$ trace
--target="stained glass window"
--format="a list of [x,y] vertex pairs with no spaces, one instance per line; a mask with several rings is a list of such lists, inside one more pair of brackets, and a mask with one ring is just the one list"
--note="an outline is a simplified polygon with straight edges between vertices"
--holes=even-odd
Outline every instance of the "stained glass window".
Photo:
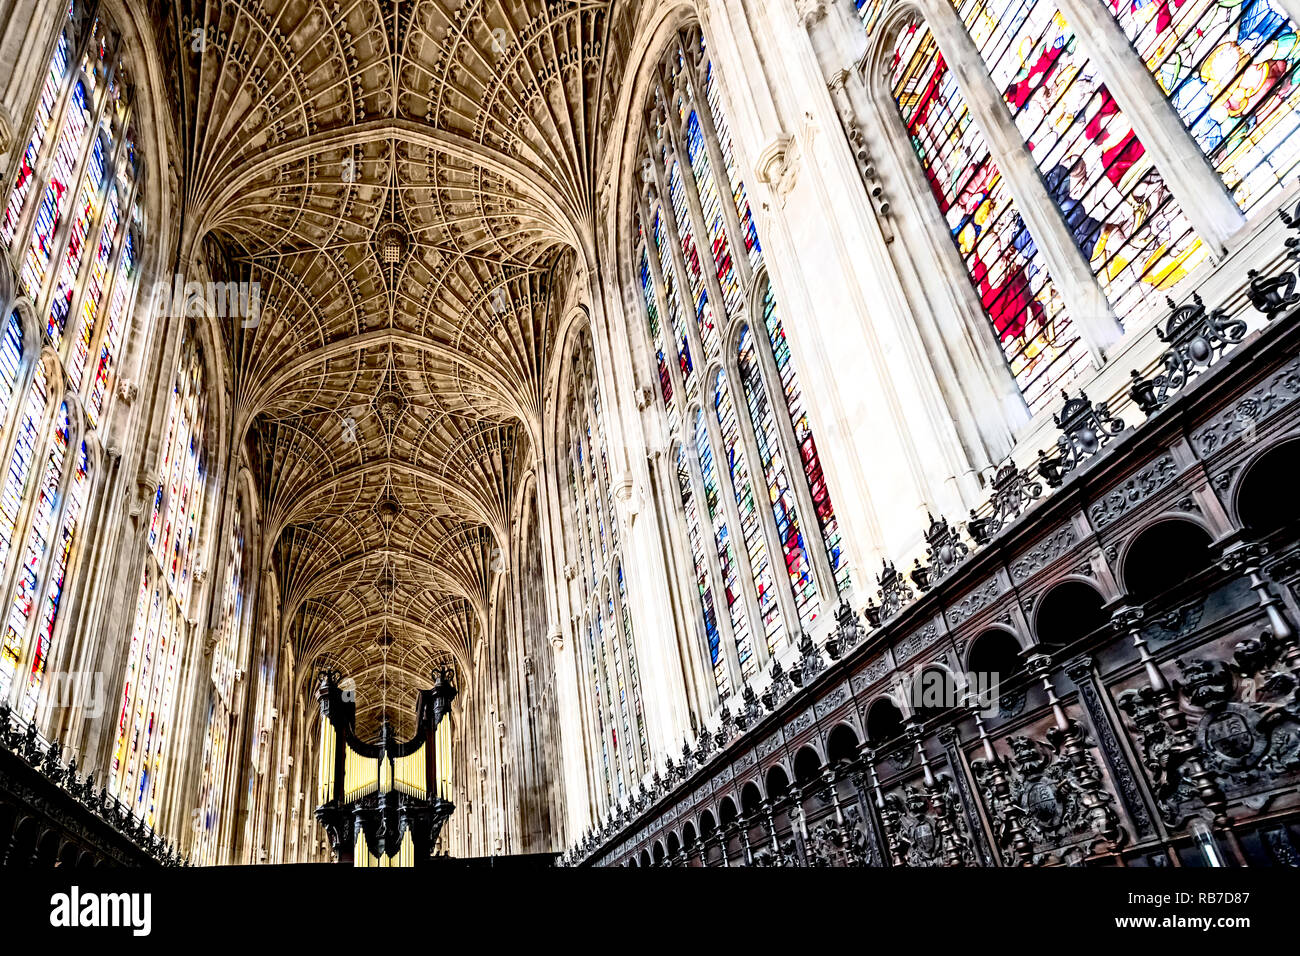
[[711,581],[706,554],[701,536],[699,516],[684,447],[679,446],[677,458],[677,477],[691,551],[696,585],[701,602],[706,639],[718,693],[724,697],[730,692],[730,678],[721,644],[714,607]]
[[609,798],[621,798],[650,765],[633,627],[620,555],[620,539],[606,444],[604,422],[589,335],[584,331],[572,354],[565,414],[568,498],[565,509],[576,547],[566,547],[568,561],[582,572],[574,575],[577,602],[583,610],[584,625],[579,640],[586,645],[588,692],[601,761],[601,773]]
[[[116,277],[110,298],[108,321],[102,337],[96,371],[86,409],[87,419],[93,426],[97,426],[105,407],[112,371],[123,330],[129,314],[129,306],[134,297],[138,276],[137,247],[134,230],[126,234],[119,258]],[[137,230],[140,217],[140,209],[136,206],[134,212]]]
[[[15,397],[24,354],[23,345],[24,336],[20,312],[15,308],[10,314],[0,346],[0,422],[7,421],[10,407]],[[16,474],[13,462],[5,478],[4,497],[0,501],[0,568],[3,568],[12,539],[26,473],[27,458],[18,462]],[[18,442],[21,448],[25,437],[36,424],[30,418],[30,402],[29,409],[19,425]],[[43,396],[41,409],[43,413]]]
[[[0,233],[20,265],[20,288],[43,311],[42,320],[52,344],[61,354],[73,394],[78,396],[90,427],[99,427],[109,378],[136,290],[139,235],[143,229],[140,201],[141,178],[133,131],[132,87],[117,34],[104,19],[86,20],[78,2],[68,7],[69,19],[57,43]],[[87,362],[97,353],[88,395],[82,395]]]
[[886,4],[886,0],[854,0],[857,10],[868,36],[872,35],[879,21],[880,16]]
[[[793,365],[783,326],[777,313],[775,297],[769,284],[763,293],[763,318],[779,379],[779,394],[783,395],[793,430],[794,441],[828,557],[838,593],[846,594],[851,584],[847,559],[843,552],[840,533],[799,383]],[[743,342],[741,342],[742,370],[745,366]]]
[[6,243],[12,242],[23,209],[37,179],[36,170],[42,147],[55,116],[59,98],[65,86],[71,50],[71,27],[66,27],[59,35],[49,69],[43,84],[30,137],[21,159],[0,232]]
[[723,515],[711,443],[702,409],[696,412],[695,431],[695,449],[698,459],[705,500],[706,515],[712,527],[714,544],[720,565],[725,598],[731,621],[742,672],[747,675],[755,671],[750,636],[750,626],[739,579],[739,569],[733,550],[731,531]]
[[[717,687],[723,697],[736,688],[720,643],[717,613],[729,617],[742,678],[757,670],[753,634],[771,651],[797,628],[814,626],[823,606],[817,575],[840,591],[850,587],[849,576],[793,364],[768,287],[765,316],[754,315],[763,299],[753,285],[764,280],[762,248],[746,188],[736,163],[720,85],[699,30],[682,32],[665,58],[645,111],[647,122],[640,175],[644,190],[636,224],[641,292],[670,438],[678,440],[677,486],[691,551],[689,566]],[[817,500],[822,555],[810,556],[799,501]],[[784,588],[788,588],[798,620],[786,620]],[[681,369],[680,394],[669,364],[674,351]],[[756,343],[748,329],[766,327],[771,335]],[[710,369],[708,377],[697,376],[696,367]],[[739,380],[726,370],[738,363]],[[776,411],[790,420],[777,424]],[[703,416],[716,420],[716,432]]]
[[1249,215],[1300,174],[1300,78],[1300,52],[1296,27],[1275,4],[1265,0],[1108,0],[1107,7],[1240,207]]
[[39,599],[39,571],[57,516],[60,488],[69,437],[68,407],[65,401],[56,414],[54,432],[39,481],[36,504],[27,545],[23,553],[14,594],[10,602],[3,640],[3,649],[0,653],[0,690],[7,694],[25,650],[29,624]]
[[663,333],[653,290],[649,262],[642,233],[639,258],[639,275],[644,304],[646,308],[652,341],[654,346],[661,392],[666,405],[671,406],[673,402],[672,379],[667,362]]
[[739,341],[739,370],[750,417],[754,424],[756,444],[767,494],[767,503],[772,509],[787,571],[795,596],[801,627],[810,628],[818,616],[819,604],[817,589],[807,554],[796,502],[777,435],[776,423],[767,396],[749,327],[744,326]]
[[932,192],[1006,359],[1031,411],[1040,410],[1086,366],[1087,352],[1018,209],[928,26],[919,21],[906,27],[895,40],[890,88]]
[[[634,648],[633,631],[630,610],[627,605],[627,593],[626,584],[621,563],[616,563],[615,568],[619,609],[619,615],[621,619],[624,640],[628,655],[628,670],[629,682],[633,688],[639,688],[639,678]],[[648,767],[650,758],[641,699],[639,693],[634,697],[635,719],[638,732],[638,741],[643,763]]]
[[38,361],[17,429],[14,446],[4,480],[3,498],[0,502],[0,567],[4,567],[12,544],[21,507],[27,495],[28,483],[45,419],[49,397],[48,373],[45,361]]
[[678,344],[678,358],[684,385],[689,391],[695,384],[695,371],[689,344],[690,338],[684,326],[677,291],[677,284],[673,276],[674,259],[664,231],[661,210],[656,209],[653,215],[654,221],[653,235],[664,279],[667,310],[672,320],[672,325]]
[[[32,304],[49,347],[35,361],[25,362],[22,327],[16,312],[12,313],[0,351],[0,399],[5,409],[21,390],[26,397],[13,423],[0,503],[0,569],[16,577],[4,624],[3,685],[8,689],[18,665],[29,667],[29,677],[16,701],[22,715],[34,715],[44,686],[45,669],[76,563],[78,533],[90,507],[91,455],[79,425],[100,426],[105,390],[135,291],[137,243],[144,226],[140,212],[140,178],[132,134],[132,85],[123,61],[119,35],[106,20],[87,15],[87,4],[72,0],[41,85],[35,113],[0,227],[0,235],[18,269],[18,287]],[[108,359],[89,399],[83,387],[85,364],[96,351]]]
[[195,851],[196,858],[205,863],[217,863],[219,825],[227,781],[227,753],[230,730],[234,724],[234,677],[240,663],[239,657],[244,641],[244,542],[245,534],[242,501],[236,497],[231,533],[228,538],[226,558],[228,573],[223,595],[221,626],[218,644],[213,648],[208,720],[206,724],[199,798],[200,832]]
[[76,466],[69,491],[56,552],[49,571],[43,613],[34,646],[28,681],[21,707],[22,716],[28,720],[34,715],[65,589],[65,582],[91,482],[91,467],[89,453],[86,443],[81,441]]
[[721,431],[723,447],[732,493],[737,500],[741,523],[741,530],[757,593],[759,613],[762,618],[764,638],[770,649],[774,649],[784,626],[777,599],[759,512],[750,478],[748,464],[741,442],[738,423],[728,384],[722,372],[717,372],[714,382],[713,405]]
[[1121,322],[1139,323],[1163,309],[1168,294],[1207,257],[1207,251],[1193,231],[1168,186],[1087,55],[1073,29],[1051,0],[954,0],[960,14],[1031,153],[1076,245],[1087,261]]
[[192,615],[193,569],[197,556],[207,481],[205,441],[207,392],[203,357],[192,335],[183,344],[174,377],[148,532],[149,555],[143,575],[120,709],[112,772],[114,792],[130,804],[135,813],[152,822],[171,717],[180,651],[187,632],[187,619]]

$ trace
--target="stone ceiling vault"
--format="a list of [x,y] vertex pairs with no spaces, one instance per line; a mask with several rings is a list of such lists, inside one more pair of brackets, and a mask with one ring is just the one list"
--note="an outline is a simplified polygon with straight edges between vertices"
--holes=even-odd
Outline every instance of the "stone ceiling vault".
[[172,23],[181,57],[173,92],[185,146],[183,256],[215,258],[261,287],[260,322],[228,332],[237,431],[251,443],[282,599],[283,626],[293,641],[302,679],[327,659],[357,679],[361,722],[373,726],[384,674],[392,712],[409,708],[433,661],[452,657],[464,675],[488,620],[492,581],[509,549],[512,497],[534,454],[542,416],[543,384],[555,345],[557,268],[591,231],[593,176],[603,129],[597,118],[609,88],[609,3],[604,0],[212,0],[178,5]]

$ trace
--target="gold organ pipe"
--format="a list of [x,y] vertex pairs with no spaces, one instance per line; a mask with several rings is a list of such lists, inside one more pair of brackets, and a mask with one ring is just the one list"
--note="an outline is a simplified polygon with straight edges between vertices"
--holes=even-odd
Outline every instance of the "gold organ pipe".
[[426,758],[424,743],[412,753],[393,760],[393,773],[392,788],[412,796],[426,798],[428,788]]
[[366,757],[358,753],[345,743],[344,800],[349,802],[377,790],[379,785],[380,766],[378,761],[373,758]]
[[323,805],[329,802],[334,796],[336,744],[337,732],[329,720],[322,716],[320,757],[318,769],[318,805]]
[[445,718],[440,724],[436,732],[436,756],[435,767],[437,778],[437,796],[442,799],[449,800],[451,791],[451,745],[450,720]]

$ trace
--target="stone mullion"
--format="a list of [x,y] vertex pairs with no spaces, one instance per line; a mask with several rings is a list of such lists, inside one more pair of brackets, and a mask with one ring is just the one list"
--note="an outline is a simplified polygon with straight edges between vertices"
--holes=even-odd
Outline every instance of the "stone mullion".
[[[600,680],[599,661],[593,666],[589,658],[595,656],[594,630],[589,632],[583,621],[590,616],[590,601],[586,600],[577,617],[574,651],[578,670],[577,690],[582,719],[588,729],[583,739],[596,742],[595,750],[584,747],[589,785],[593,784],[589,797],[595,812],[610,799],[604,775],[605,769],[600,760],[600,748],[607,745],[603,715],[598,702],[601,697],[599,685]],[[612,789],[612,781],[607,786]]]
[[[600,649],[595,642],[598,630],[592,615],[601,613],[601,595],[599,591],[599,574],[593,590],[589,576],[595,567],[588,567],[591,557],[589,547],[591,527],[585,507],[589,500],[581,464],[577,460],[576,441],[570,441],[568,453],[572,455],[573,471],[578,477],[578,486],[573,504],[578,527],[578,550],[582,551],[577,563],[582,573],[582,612],[578,617],[578,627],[583,633],[580,639],[595,658],[595,662],[580,661],[580,670],[594,667],[589,679],[596,687],[588,687],[588,701],[595,723],[599,745],[605,748],[610,747],[602,701],[608,701],[608,687],[601,686],[608,683],[608,673],[602,657],[603,644]],[[606,768],[602,762],[595,769],[595,776],[600,784],[601,804],[613,800],[611,792],[615,790],[614,763],[617,759],[616,754],[611,754],[610,779],[604,780]],[[572,431],[577,431],[577,416],[571,420]],[[594,755],[599,761],[599,748]],[[581,626],[584,618],[588,626]]]
[[[545,439],[544,454],[549,466],[539,470],[537,502],[548,618],[548,640],[552,641],[556,680],[555,687],[560,731],[558,788],[566,795],[562,805],[568,808],[563,822],[566,832],[577,828],[578,807],[592,796],[590,761],[585,743],[590,738],[581,681],[582,638],[573,624],[572,587],[564,571],[569,559],[566,513],[571,492],[567,484],[567,472],[563,465],[569,449],[562,439],[567,429],[567,419],[557,416],[554,430]],[[461,772],[462,786],[469,788]],[[570,633],[566,648],[565,630]],[[468,750],[463,763],[467,768]]]
[[[725,650],[734,688],[743,682],[733,628],[726,599],[726,587],[717,552],[716,527],[705,495],[694,423],[689,420],[689,403],[683,402],[682,438],[684,446],[689,439],[689,451],[684,456],[689,462],[698,518],[702,532],[706,526],[711,540],[705,550],[714,584],[714,610]],[[679,306],[686,307],[681,298],[682,294],[690,295],[690,284],[682,258],[680,239],[671,209],[664,208],[660,203],[661,217],[677,287]],[[696,373],[696,384],[700,399],[700,414],[704,415],[704,384],[705,366],[700,364],[706,360],[697,318],[692,307],[690,315],[681,316]],[[666,194],[666,175],[659,155],[653,155],[652,162],[656,184],[660,197]],[[723,606],[724,615],[718,613],[719,597]],[[726,620],[725,629],[721,621],[724,616]]]
[[[75,567],[74,589],[69,590],[65,578],[61,627],[62,640],[52,643],[53,652],[47,660],[47,671],[74,672],[79,675],[70,705],[53,714],[48,707],[38,704],[39,723],[48,727],[51,739],[57,736],[67,748],[76,746],[85,724],[83,701],[87,691],[95,692],[93,685],[87,688],[87,679],[104,681],[103,669],[85,666],[100,653],[93,636],[101,632],[100,622],[108,609],[112,579],[119,576],[116,566],[105,566],[104,556],[114,552],[121,533],[120,526],[108,527],[110,517],[120,513],[114,506],[119,504],[113,493],[120,480],[120,461],[105,453],[97,464],[78,522],[76,552],[70,559],[69,567]],[[85,756],[78,756],[84,768]]]
[[[611,586],[611,597],[613,602],[614,616],[613,627],[624,648],[624,668],[627,675],[629,703],[629,719],[632,737],[628,744],[631,749],[631,759],[638,780],[650,771],[647,760],[642,758],[640,732],[644,732],[644,728],[638,725],[644,722],[637,715],[636,706],[637,700],[640,696],[639,683],[639,663],[637,672],[636,693],[632,692],[633,683],[631,673],[629,652],[632,637],[623,626],[623,615],[626,609],[616,586]],[[649,749],[648,733],[646,743]]]
[[[722,507],[732,533],[728,535],[728,541],[736,561],[738,584],[750,625],[751,651],[756,653],[757,642],[766,642],[765,628],[757,598],[757,585],[749,554],[733,480],[725,456],[718,453],[725,447],[715,408],[701,408],[709,441],[713,451],[715,478]],[[769,571],[772,558],[769,554]]]
[[690,82],[690,95],[687,99],[697,116],[719,197],[733,263],[740,275],[742,289],[751,292],[754,278],[753,269],[732,190],[729,173],[705,90],[705,79],[698,56],[692,51],[683,51]]
[[945,0],[916,0],[955,79],[962,90],[970,114],[984,134],[990,152],[1040,250],[1071,317],[1096,366],[1103,365],[1108,347],[1118,341],[1123,332],[1087,260],[1079,249],[1044,184],[1036,164],[1020,132],[1002,102],[1001,95],[955,9]]
[[698,453],[692,435],[692,446],[684,451],[684,459],[687,463],[692,491],[696,506],[697,524],[702,535],[707,533],[709,540],[701,542],[711,580],[715,625],[718,629],[721,648],[730,677],[730,686],[735,690],[743,681],[737,643],[729,605],[726,598],[727,591],[716,540],[716,529],[713,519],[709,514]]
[[[510,605],[515,617],[510,628],[512,678],[514,682],[513,707],[518,732],[514,742],[516,755],[520,761],[521,776],[530,788],[534,781],[538,782],[537,792],[541,792],[536,735],[538,728],[531,718],[529,695],[529,670],[537,668],[537,651],[530,632],[534,622],[532,594],[534,579],[524,577],[532,557],[528,548],[529,540],[526,536],[527,506],[525,498],[520,510],[520,534],[514,541],[518,559],[513,564],[509,587]],[[534,800],[520,806],[521,837],[526,849],[531,849],[536,835],[543,832],[540,809]]]
[[[749,325],[751,337],[755,340],[754,350],[760,364],[762,383],[775,424],[779,448],[786,470],[787,478],[795,496],[807,555],[811,561],[822,613],[830,611],[838,596],[838,590],[815,505],[812,498],[801,452],[795,437],[789,409],[764,318],[760,315],[751,315]],[[761,299],[750,298],[751,309],[761,309]]]
[[720,703],[713,675],[706,635],[703,628],[703,612],[698,591],[693,554],[683,519],[683,512],[674,462],[664,452],[654,452],[651,461],[661,532],[665,546],[674,588],[682,605],[687,645],[682,650],[688,694],[691,698],[693,713],[711,713]]
[[[181,839],[183,821],[189,820],[184,807],[189,795],[182,783],[197,779],[193,765],[200,759],[203,740],[201,711],[196,704],[200,697],[200,688],[206,685],[204,669],[199,663],[203,658],[198,624],[192,625],[181,615],[179,631],[180,645],[177,656],[177,685],[181,684],[180,675],[189,675],[185,686],[176,686],[173,693],[171,719],[166,727],[167,740],[153,752],[155,757],[161,755],[162,771],[150,784],[155,794],[154,829],[176,841]],[[143,816],[148,816],[148,797],[142,806]],[[132,783],[138,787],[140,776],[138,771]]]
[[1245,217],[1187,130],[1177,112],[1130,43],[1119,23],[1095,0],[1056,0],[1059,9],[1072,25],[1104,78],[1106,88],[1115,98],[1198,235],[1210,246],[1211,255],[1217,260],[1223,257],[1227,240],[1245,224]]

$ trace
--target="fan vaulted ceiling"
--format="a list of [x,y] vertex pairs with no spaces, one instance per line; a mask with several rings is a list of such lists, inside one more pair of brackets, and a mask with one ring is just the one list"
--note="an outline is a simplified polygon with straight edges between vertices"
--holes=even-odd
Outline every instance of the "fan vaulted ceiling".
[[437,659],[452,658],[464,676],[488,620],[492,581],[509,552],[511,500],[539,437],[544,374],[555,344],[554,290],[564,255],[590,227],[594,157],[601,141],[600,105],[610,89],[608,2],[586,0],[211,0],[179,7],[173,18],[181,59],[175,82],[186,152],[184,242],[261,285],[262,309],[257,327],[229,330],[236,434],[246,434],[255,457],[286,630],[294,640],[301,679],[326,660],[357,679],[360,729],[373,728],[386,684],[390,712],[405,725],[414,694]]

